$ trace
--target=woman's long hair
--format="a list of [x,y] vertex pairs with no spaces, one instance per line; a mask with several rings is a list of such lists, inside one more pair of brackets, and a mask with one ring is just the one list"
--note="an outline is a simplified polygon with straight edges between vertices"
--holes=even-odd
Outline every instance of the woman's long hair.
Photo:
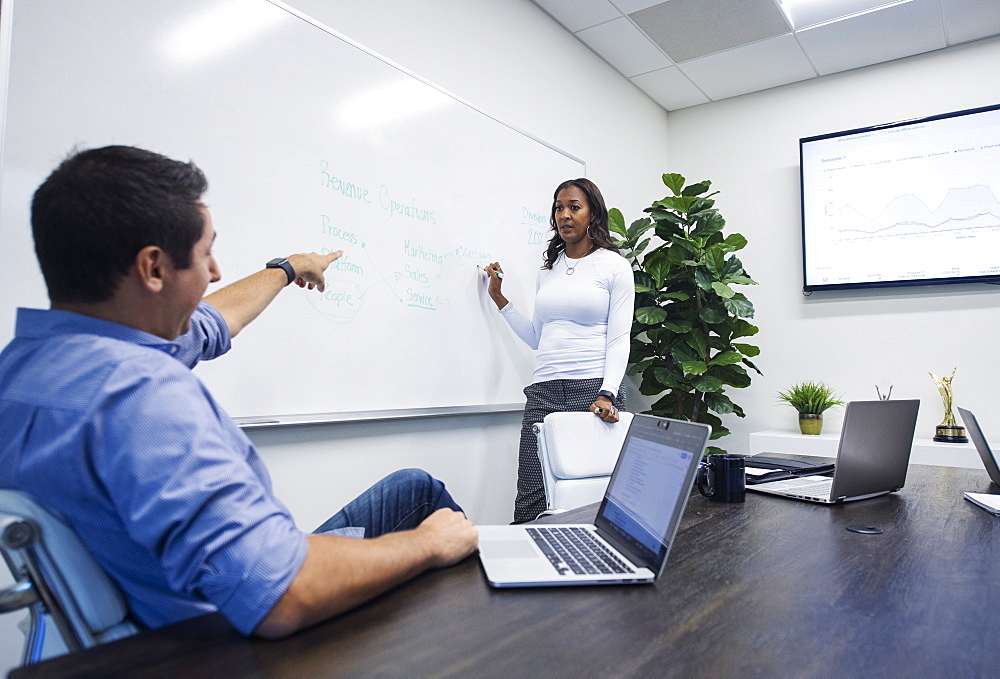
[[601,193],[597,186],[591,181],[585,178],[566,180],[558,186],[554,192],[552,206],[550,214],[550,225],[553,231],[553,235],[549,241],[544,257],[543,269],[551,269],[558,257],[565,249],[565,243],[559,233],[555,218],[555,205],[556,199],[561,191],[572,186],[581,190],[585,195],[591,215],[591,222],[588,228],[588,235],[596,247],[619,252],[618,248],[611,239],[608,223],[608,211]]

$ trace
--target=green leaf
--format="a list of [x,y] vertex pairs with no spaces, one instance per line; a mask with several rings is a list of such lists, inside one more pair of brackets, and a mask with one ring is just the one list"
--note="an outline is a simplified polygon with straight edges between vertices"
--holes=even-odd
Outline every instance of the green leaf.
[[[669,235],[665,240],[669,243],[685,250],[689,253],[696,256],[700,256],[700,252],[696,244],[685,237],[680,235]],[[658,231],[656,235],[660,235]]]
[[699,318],[709,324],[713,325],[724,322],[727,317],[726,311],[722,308],[713,305],[709,305],[702,308],[699,313]]
[[647,231],[654,226],[653,220],[646,218],[642,218],[633,222],[627,230],[627,235],[632,241],[636,240]]
[[739,317],[752,318],[754,314],[754,307],[742,294],[738,293],[731,298],[722,300],[724,306],[730,313]]
[[707,268],[700,268],[695,271],[695,281],[698,287],[706,291],[712,290],[712,284],[714,281],[712,274]]
[[700,332],[692,332],[683,336],[688,345],[697,352],[697,357],[703,361],[707,356],[707,338]]
[[633,275],[635,284],[638,286],[643,286],[652,289],[657,289],[655,282],[649,274],[641,270],[634,270]]
[[713,365],[723,366],[738,363],[744,359],[743,355],[739,352],[735,351],[725,351],[713,357],[709,363]]
[[696,200],[694,197],[686,196],[675,196],[671,197],[666,197],[653,205],[662,207],[682,213],[687,213],[692,204]]
[[685,183],[685,179],[682,175],[674,173],[669,174],[663,174],[662,179],[663,183],[670,189],[675,196],[680,195]]
[[667,329],[679,334],[684,334],[688,332],[692,329],[692,325],[689,321],[685,321],[666,321],[662,324]]
[[684,218],[676,213],[668,211],[661,207],[654,206],[643,210],[650,214],[657,226],[661,226],[668,228],[675,232],[679,230],[679,228],[685,224]]
[[753,345],[737,343],[733,344],[734,348],[741,352],[744,356],[753,357],[759,355],[760,351],[759,347]]
[[741,337],[747,337],[756,335],[759,331],[758,327],[742,319],[737,319],[734,325],[734,329],[731,337],[734,339]]
[[657,382],[667,388],[674,389],[684,389],[686,386],[680,376],[665,368],[658,368],[653,369],[653,374]]
[[701,182],[690,185],[684,188],[682,194],[685,196],[698,196],[708,191],[711,185],[711,181],[706,180]]
[[635,363],[628,368],[626,374],[630,376],[634,376],[643,372],[655,364],[655,361],[647,359]]
[[687,373],[694,375],[700,375],[707,371],[708,365],[702,361],[686,361],[681,364],[682,369]]
[[647,273],[652,276],[658,289],[663,286],[664,280],[670,272],[671,266],[667,253],[661,250],[650,253],[644,260],[644,267]]
[[705,393],[705,404],[712,410],[720,414],[727,414],[734,413],[738,407],[732,402],[730,398],[719,392]]
[[726,237],[724,241],[727,251],[737,251],[744,248],[747,244],[747,239],[740,234],[734,233]]
[[721,232],[725,225],[725,220],[718,212],[712,210],[699,213],[696,228],[692,231],[692,235],[700,237],[706,237]]
[[643,285],[635,284],[635,291],[638,293],[653,293],[657,291],[657,289]]
[[663,322],[667,318],[667,313],[664,309],[657,307],[643,307],[635,310],[635,319],[639,322],[645,325],[657,325]]
[[624,217],[618,208],[611,208],[608,212],[608,223],[610,231],[618,234],[623,237],[627,237],[627,231],[625,228]]
[[726,277],[723,282],[730,285],[757,285],[756,281],[755,281],[748,277],[743,275],[734,276]]
[[760,375],[763,374],[755,364],[748,359],[743,359],[743,363],[752,369]]
[[723,380],[710,375],[701,375],[692,380],[692,384],[699,392],[715,392],[720,390],[724,384]]
[[713,282],[712,285],[713,290],[722,298],[727,299],[731,298],[737,293],[725,283],[717,282]]
[[710,370],[712,374],[722,380],[728,385],[737,388],[745,388],[751,385],[751,380],[746,371],[739,365],[734,364],[729,366],[719,367],[714,367]]
[[682,292],[670,292],[662,293],[662,291],[659,295],[660,299],[665,300],[676,300],[680,302],[684,302],[689,300],[691,296],[689,294]]
[[725,264],[725,255],[721,248],[714,246],[705,251],[703,261],[710,272],[716,276],[719,276]]
[[685,338],[670,346],[670,355],[678,362],[682,363],[686,361],[702,360],[696,351],[688,345],[685,335]]
[[635,247],[633,251],[634,255],[638,255],[642,254],[651,241],[651,239],[647,238],[640,243]]

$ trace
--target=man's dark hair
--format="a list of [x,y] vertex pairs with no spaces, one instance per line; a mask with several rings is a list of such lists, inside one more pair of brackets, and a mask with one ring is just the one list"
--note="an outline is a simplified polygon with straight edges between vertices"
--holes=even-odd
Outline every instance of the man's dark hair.
[[193,162],[180,162],[150,151],[128,146],[108,146],[73,153],[56,168],[35,192],[31,207],[31,222],[36,252],[52,303],[94,303],[109,300],[142,248],[153,245],[162,248],[178,269],[188,269],[193,245],[203,236],[204,222],[200,199],[207,188],[207,179]]

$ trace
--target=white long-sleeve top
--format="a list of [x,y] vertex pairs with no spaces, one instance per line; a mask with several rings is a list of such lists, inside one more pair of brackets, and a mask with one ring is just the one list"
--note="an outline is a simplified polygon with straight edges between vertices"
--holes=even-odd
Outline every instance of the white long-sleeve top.
[[[635,291],[631,266],[625,258],[610,250],[600,249],[581,259],[567,261],[563,252],[550,269],[541,269],[537,276],[535,305],[532,320],[527,320],[510,302],[499,311],[517,335],[532,348],[537,350],[533,382],[563,379],[582,379],[603,378],[601,389],[617,393],[622,382],[629,358]],[[571,266],[573,275],[566,274]]]

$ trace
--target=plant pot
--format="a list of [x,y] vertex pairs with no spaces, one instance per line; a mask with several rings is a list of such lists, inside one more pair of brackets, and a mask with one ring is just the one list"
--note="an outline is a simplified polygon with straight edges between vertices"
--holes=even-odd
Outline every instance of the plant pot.
[[817,414],[799,413],[799,425],[801,433],[805,435],[820,435],[823,423],[822,414]]

